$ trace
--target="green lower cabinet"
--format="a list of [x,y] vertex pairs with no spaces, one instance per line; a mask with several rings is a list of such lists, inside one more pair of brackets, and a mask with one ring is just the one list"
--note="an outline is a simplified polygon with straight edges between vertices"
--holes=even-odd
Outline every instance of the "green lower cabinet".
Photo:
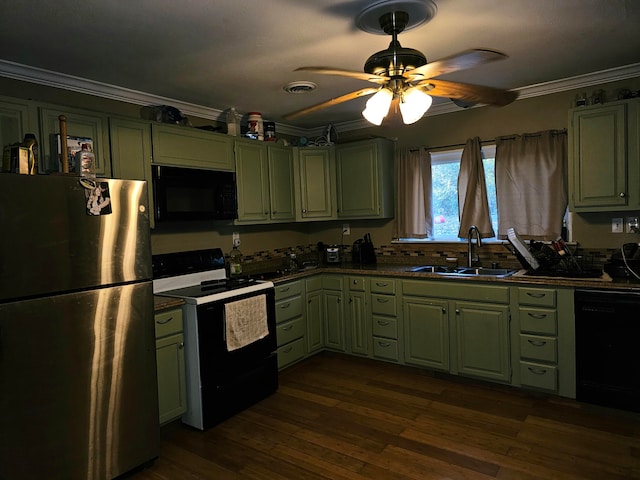
[[467,302],[454,302],[455,308],[455,317],[457,360],[457,373],[506,382],[510,381],[511,376],[510,359],[509,312],[508,306],[501,306]]
[[276,285],[275,290],[276,331],[278,362],[278,367],[282,369],[304,358],[306,353],[305,345],[306,327],[304,303],[303,280],[299,280]]
[[368,314],[366,302],[366,292],[352,292],[349,293],[348,308],[348,327],[349,346],[348,353],[366,356],[370,354],[371,327],[370,314]]
[[158,385],[159,419],[160,425],[178,418],[186,412],[187,405],[186,398],[186,378],[182,310],[180,308],[162,311],[155,314],[156,346],[157,374]]
[[346,352],[346,341],[345,336],[346,332],[345,323],[345,303],[344,299],[345,295],[343,288],[343,278],[340,276],[322,276],[323,294],[324,300],[323,304],[324,308],[324,344],[326,348],[337,351]]
[[404,329],[404,347],[405,363],[448,371],[450,366],[449,341],[449,327],[448,302],[434,299],[405,297],[403,307]]
[[322,284],[321,277],[319,276],[305,280],[306,297],[305,304],[306,328],[306,347],[309,354],[320,351],[324,346],[324,324],[323,320],[324,316]]

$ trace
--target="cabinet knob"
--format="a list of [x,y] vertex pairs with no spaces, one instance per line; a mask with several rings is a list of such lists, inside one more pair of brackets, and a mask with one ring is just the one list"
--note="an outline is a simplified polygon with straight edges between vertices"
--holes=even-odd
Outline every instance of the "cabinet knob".
[[308,210],[304,209],[303,208],[302,213],[306,214],[308,212],[306,211]]
[[455,312],[456,314],[460,314],[460,310],[458,309],[456,309]]
[[270,213],[267,211],[265,211],[264,214],[266,216]]
[[178,345],[179,350],[180,349],[183,349],[184,347],[184,342],[180,342]]
[[619,197],[622,198],[626,197],[626,193],[625,192],[621,192],[620,194],[619,192]]
[[444,307],[442,307],[442,313],[445,313],[446,315],[447,311],[445,307]]

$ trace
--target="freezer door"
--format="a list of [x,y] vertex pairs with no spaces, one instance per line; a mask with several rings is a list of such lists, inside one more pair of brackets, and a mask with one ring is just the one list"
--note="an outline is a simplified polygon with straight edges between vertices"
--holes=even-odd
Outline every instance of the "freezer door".
[[152,287],[151,281],[130,285],[18,302],[0,304],[0,480],[42,479],[85,480],[111,479],[156,457],[159,452],[159,429]]
[[146,182],[110,179],[96,179],[96,188],[103,187],[102,206],[108,194],[108,204],[94,216],[91,211],[93,203],[91,186],[79,177],[44,175],[34,176],[0,173],[0,302],[49,294],[88,289],[103,285],[109,285],[152,278],[149,221],[147,203]]

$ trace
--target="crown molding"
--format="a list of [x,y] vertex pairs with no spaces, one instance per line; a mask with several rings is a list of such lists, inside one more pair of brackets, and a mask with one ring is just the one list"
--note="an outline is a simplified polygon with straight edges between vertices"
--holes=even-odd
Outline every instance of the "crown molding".
[[[223,110],[207,107],[92,80],[56,72],[0,59],[0,76],[23,81],[62,89],[143,106],[152,105],[171,105],[177,108],[184,114],[217,121],[221,121]],[[520,93],[518,99],[530,98],[632,78],[640,77],[640,62],[628,65],[552,81],[514,89]],[[304,129],[285,124],[276,123],[276,130],[287,135],[312,137],[322,135],[326,129],[326,126]],[[450,102],[444,102],[433,106],[429,111],[428,116],[439,115],[461,111],[461,108]],[[337,131],[348,131],[372,127],[365,119],[333,124]]]

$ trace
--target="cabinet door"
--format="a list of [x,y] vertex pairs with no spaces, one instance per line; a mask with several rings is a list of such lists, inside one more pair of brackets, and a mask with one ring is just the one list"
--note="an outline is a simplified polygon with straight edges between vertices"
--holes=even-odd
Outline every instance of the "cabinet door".
[[161,424],[179,417],[186,412],[186,390],[185,367],[184,340],[183,333],[162,338],[156,341],[157,376],[158,382],[158,397],[160,417],[159,419]]
[[626,117],[627,103],[592,108],[588,107],[584,110],[573,110],[571,121],[571,149],[572,173],[571,206],[574,211],[592,211],[623,208],[628,205],[627,164],[627,128]]
[[235,171],[234,148],[234,137],[182,126],[152,124],[152,138],[154,163],[165,165],[228,171]]
[[449,325],[448,302],[434,299],[422,298],[411,298],[405,297],[403,306],[404,322],[405,354],[405,362],[412,364],[440,369],[447,371],[450,365],[449,354]]
[[[36,121],[37,115],[35,107],[31,104],[26,102],[23,103],[9,98],[0,97],[0,146],[5,146],[17,143],[22,142],[26,133],[34,133],[38,138],[37,131],[37,123]],[[38,169],[42,172],[40,164]],[[36,159],[40,162],[40,158]]]
[[[149,211],[154,213],[151,164],[152,160],[151,139],[151,127],[149,122],[118,118],[113,117],[109,119],[111,160],[113,177],[117,178],[135,180],[147,180]],[[154,227],[154,215],[150,214],[151,227]]]
[[455,314],[457,343],[456,341],[458,368],[459,373],[497,380],[510,381],[510,352],[509,319],[508,307],[485,304],[465,302],[455,302]]
[[323,311],[322,290],[314,290],[306,293],[306,309],[307,331],[306,330],[308,352],[312,353],[323,348],[324,344],[323,323]]
[[235,146],[238,202],[238,223],[247,222],[251,223],[268,221],[269,217],[269,189],[266,146],[261,142],[256,141],[248,142],[236,141]]
[[60,166],[57,137],[60,132],[59,115],[66,116],[67,135],[76,137],[91,138],[93,142],[93,152],[95,156],[96,175],[100,177],[111,177],[108,123],[108,117],[101,113],[63,107],[41,107],[40,111],[41,131],[41,147],[44,153],[43,158],[43,164],[47,172],[58,172]]
[[324,290],[325,338],[325,346],[334,350],[345,351],[345,332],[343,291],[338,291]]
[[334,202],[335,182],[335,168],[332,156],[332,150],[327,148],[298,149],[298,173],[297,178],[299,182],[299,199],[297,220],[301,221],[308,220],[324,220],[336,218]]
[[367,313],[366,296],[365,292],[350,291],[349,295],[348,320],[349,353],[363,355],[367,355],[370,353],[371,327],[371,315]]
[[270,217],[272,221],[295,221],[295,216],[293,150],[289,147],[282,147],[274,145],[269,145],[267,150],[268,156],[269,180]]

